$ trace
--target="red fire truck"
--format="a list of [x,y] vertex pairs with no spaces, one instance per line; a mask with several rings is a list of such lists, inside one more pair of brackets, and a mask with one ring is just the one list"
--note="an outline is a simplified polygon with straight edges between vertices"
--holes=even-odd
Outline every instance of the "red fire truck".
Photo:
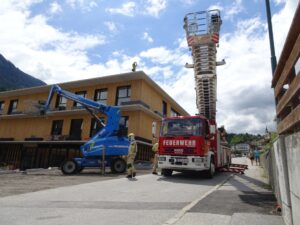
[[216,169],[230,166],[230,149],[223,144],[220,137],[220,132],[216,127],[216,88],[217,80],[216,67],[225,64],[225,60],[217,62],[216,57],[216,48],[218,47],[220,27],[222,23],[219,10],[210,10],[187,14],[184,18],[184,28],[186,32],[187,43],[192,53],[193,64],[185,64],[186,68],[193,68],[194,72],[196,96],[196,104],[199,112],[197,116],[174,117],[164,118],[162,122],[159,143],[159,156],[158,167],[162,170],[162,174],[169,177],[173,171],[204,171],[208,177],[213,177]]
[[227,147],[221,142],[220,131],[216,129],[216,124],[212,121],[207,120],[204,116],[180,116],[178,117],[171,117],[163,119],[161,129],[159,141],[159,158],[158,165],[164,176],[171,176],[173,171],[177,171],[181,172],[186,171],[204,171],[207,177],[212,178],[215,172],[216,168],[218,168],[230,165],[231,158],[230,155],[230,148]]

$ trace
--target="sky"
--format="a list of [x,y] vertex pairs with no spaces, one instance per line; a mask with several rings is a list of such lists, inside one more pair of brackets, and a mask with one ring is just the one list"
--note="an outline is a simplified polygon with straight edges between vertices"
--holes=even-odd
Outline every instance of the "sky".
[[[137,70],[142,70],[156,82],[191,115],[197,113],[195,87],[193,70],[184,68],[185,62],[192,63],[191,53],[188,48],[183,27],[183,18],[188,13],[213,9],[220,9],[223,22],[220,33],[220,40],[217,56],[218,61],[225,59],[226,65],[217,68],[217,121],[219,126],[224,125],[228,132],[264,133],[266,126],[270,130],[275,130],[275,109],[273,91],[271,87],[272,74],[270,60],[270,52],[265,7],[265,0],[137,0],[89,0],[1,0],[0,9],[0,53],[23,71],[50,84],[130,72],[134,61],[138,63]],[[271,7],[276,57],[278,61],[294,14],[299,0],[270,0]]]

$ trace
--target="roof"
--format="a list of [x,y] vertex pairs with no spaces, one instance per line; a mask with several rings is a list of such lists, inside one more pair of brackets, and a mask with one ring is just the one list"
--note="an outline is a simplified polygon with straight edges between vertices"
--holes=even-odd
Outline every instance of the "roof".
[[[158,92],[160,94],[168,101],[182,111],[187,115],[190,114],[185,110],[168,94],[154,81],[147,75],[142,71],[138,71],[136,72],[132,72],[113,75],[102,76],[96,78],[86,79],[68,82],[60,83],[57,84],[66,89],[81,87],[87,87],[92,85],[105,84],[135,80],[143,80],[147,82],[150,86],[155,88]],[[49,92],[52,85],[39,86],[28,88],[19,89],[15,90],[0,92],[0,97],[14,97],[40,93]]]

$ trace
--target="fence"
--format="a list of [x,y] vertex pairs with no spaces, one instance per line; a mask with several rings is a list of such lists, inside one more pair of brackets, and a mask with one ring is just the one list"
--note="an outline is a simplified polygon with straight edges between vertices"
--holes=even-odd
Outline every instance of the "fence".
[[[80,146],[85,142],[81,141],[25,141],[21,142],[11,141],[4,141],[0,143],[0,167],[4,167],[8,169],[18,169],[22,170],[34,168],[38,168],[59,167],[64,160],[68,158],[82,157],[80,150]],[[135,160],[142,161],[151,161],[149,160],[154,157],[151,149],[151,145],[142,142],[138,142],[138,152]]]

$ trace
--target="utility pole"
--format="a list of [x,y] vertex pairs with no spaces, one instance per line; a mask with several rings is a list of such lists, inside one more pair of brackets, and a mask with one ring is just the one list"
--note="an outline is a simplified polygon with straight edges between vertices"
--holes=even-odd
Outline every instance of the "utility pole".
[[271,18],[270,4],[269,0],[265,0],[266,8],[267,19],[268,25],[269,41],[270,45],[271,57],[272,75],[274,76],[277,64],[277,59],[276,59],[274,43],[273,32]]
[[[285,220],[292,221],[291,199],[290,190],[289,173],[288,168],[287,155],[285,139],[285,135],[279,135],[278,142],[279,146],[279,150],[276,155],[276,151],[274,150],[276,160],[277,168],[282,168],[281,172],[283,176],[283,178],[279,180],[279,185],[280,189],[284,189],[281,192],[285,194],[280,194],[282,205],[286,205],[285,206],[284,212],[289,212],[284,215],[287,219]],[[274,78],[276,68],[277,66],[277,62],[275,53],[274,40],[272,26],[271,17],[270,4],[269,0],[265,0],[267,17],[268,25],[270,49],[271,53],[271,57],[272,75]],[[281,158],[281,163],[278,163],[280,160],[278,162],[278,158]],[[276,118],[277,124],[279,123],[278,118]],[[275,94],[275,89],[274,92]]]

